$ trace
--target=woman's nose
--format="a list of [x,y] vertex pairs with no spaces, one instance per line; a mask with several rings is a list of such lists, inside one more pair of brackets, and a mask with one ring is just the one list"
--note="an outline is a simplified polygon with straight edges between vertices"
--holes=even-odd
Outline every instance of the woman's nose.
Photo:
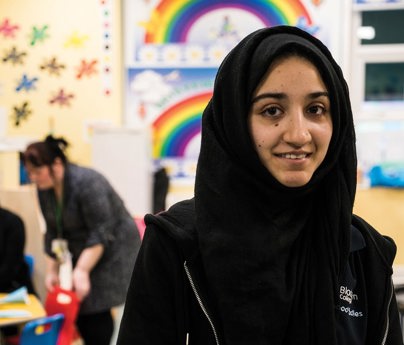
[[304,116],[303,112],[299,110],[300,111],[296,111],[287,118],[286,123],[286,128],[284,134],[284,141],[291,145],[296,146],[302,146],[312,139],[311,138],[308,123],[308,119]]

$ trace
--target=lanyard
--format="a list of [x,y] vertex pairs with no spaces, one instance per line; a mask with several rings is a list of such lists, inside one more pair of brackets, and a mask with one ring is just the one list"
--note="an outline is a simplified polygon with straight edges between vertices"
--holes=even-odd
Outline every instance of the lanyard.
[[63,197],[61,201],[56,200],[56,206],[55,210],[56,222],[57,234],[57,238],[62,238],[63,236],[62,213],[63,215]]

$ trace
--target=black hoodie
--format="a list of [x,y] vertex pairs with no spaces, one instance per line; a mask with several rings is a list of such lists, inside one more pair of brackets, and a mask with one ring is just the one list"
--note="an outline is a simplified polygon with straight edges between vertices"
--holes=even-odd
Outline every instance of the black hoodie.
[[[195,227],[195,214],[194,199],[175,204],[169,211],[156,216],[150,215],[146,216],[147,229],[132,277],[119,334],[118,345],[172,345],[187,344],[192,345],[229,344],[223,337],[223,331],[207,284],[199,250]],[[346,270],[339,283],[339,301],[335,306],[335,316],[337,320],[337,336],[339,345],[352,345],[361,344],[372,345],[387,344],[394,345],[403,344],[396,303],[391,280],[392,266],[396,248],[391,239],[382,236],[361,218],[354,216],[351,231],[352,245]],[[328,315],[325,321],[333,319],[334,315]]]

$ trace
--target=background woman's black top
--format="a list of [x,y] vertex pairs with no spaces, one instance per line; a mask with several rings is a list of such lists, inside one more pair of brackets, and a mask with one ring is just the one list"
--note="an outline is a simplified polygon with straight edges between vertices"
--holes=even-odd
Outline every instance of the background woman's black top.
[[19,216],[5,209],[0,208],[0,292],[10,292],[25,285],[30,293],[35,293],[29,273],[28,265],[26,263],[24,259],[25,233],[24,223]]

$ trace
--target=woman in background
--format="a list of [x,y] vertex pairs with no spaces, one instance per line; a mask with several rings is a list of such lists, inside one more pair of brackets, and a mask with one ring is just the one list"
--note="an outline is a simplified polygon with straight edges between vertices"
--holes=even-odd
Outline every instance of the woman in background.
[[247,36],[230,52],[218,70],[212,97],[203,114],[201,148],[196,174],[195,197],[172,206],[167,212],[146,216],[146,232],[132,277],[118,339],[118,345],[175,345],[180,344],[199,345],[370,345],[377,344],[402,345],[402,336],[391,276],[396,247],[392,240],[381,235],[371,226],[352,213],[355,196],[357,167],[354,127],[348,89],[340,69],[328,50],[318,39],[295,27],[279,26],[259,30]]
[[134,220],[125,207],[121,199],[104,176],[94,170],[76,165],[69,162],[64,152],[68,144],[64,139],[48,136],[45,141],[36,142],[29,145],[23,155],[23,159],[30,181],[37,185],[41,209],[46,222],[45,249],[47,256],[47,263],[45,285],[49,291],[60,284],[59,277],[60,262],[71,255],[73,267],[72,278],[72,287],[81,302],[79,313],[76,323],[80,333],[86,345],[109,345],[113,330],[113,320],[110,308],[124,303],[131,272],[140,244],[140,238]]

